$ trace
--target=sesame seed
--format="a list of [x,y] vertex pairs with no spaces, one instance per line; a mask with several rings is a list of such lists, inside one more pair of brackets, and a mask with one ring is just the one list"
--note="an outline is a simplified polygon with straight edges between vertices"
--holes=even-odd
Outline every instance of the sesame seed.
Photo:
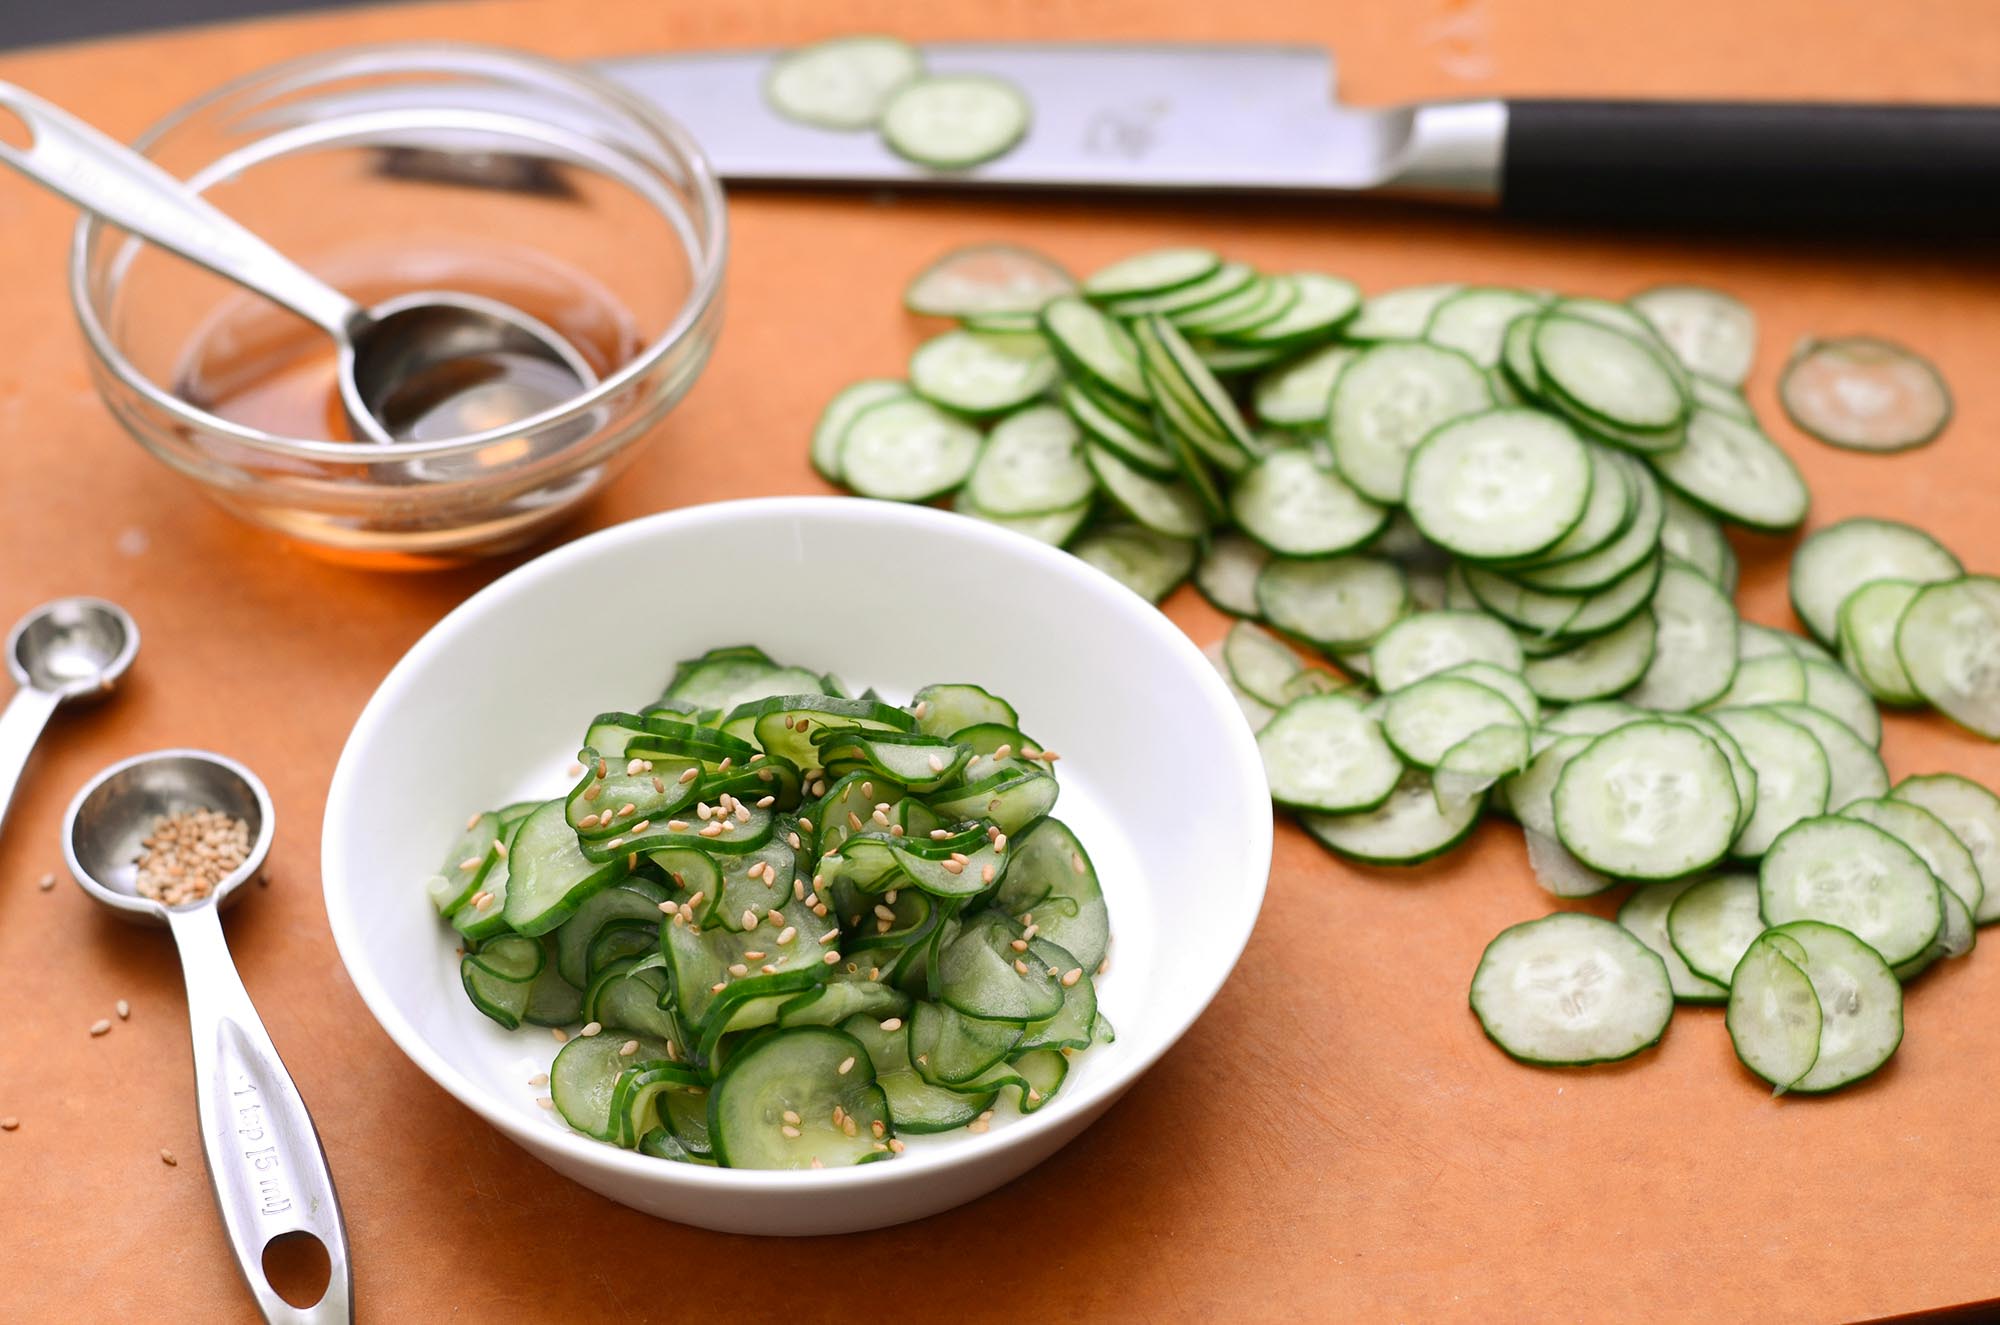
[[836,929],[831,929],[820,936],[817,942],[823,945],[833,942],[839,937],[839,931]]
[[751,950],[753,951],[746,951],[743,955],[747,960],[756,961],[761,961],[768,955],[763,951]]
[[734,757],[726,756],[718,763],[717,772],[727,772],[732,766]]
[[816,1170],[823,1169],[824,1166],[819,1158],[816,1155],[811,1161],[809,1168]]
[[714,813],[713,809],[705,802],[698,802],[697,807],[697,815],[700,820],[704,822],[708,821],[713,817]]
[[893,1032],[901,1028],[903,1023],[900,1017],[891,1017],[881,1022],[881,1029],[886,1032]]
[[1096,973],[1101,975],[1108,970],[1108,955],[1102,959],[1096,969]]
[[759,923],[759,916],[755,910],[746,908],[741,917],[741,928],[747,931],[755,929]]
[[995,1111],[991,1109],[987,1109],[978,1116],[978,1121],[985,1122],[989,1122],[995,1117]]
[[608,776],[608,761],[604,758],[599,758],[596,764],[596,776],[600,781]]
[[870,1130],[872,1135],[879,1138],[885,1135],[886,1129],[884,1124],[879,1118],[870,1122]]
[[929,1061],[927,1054],[918,1054],[915,1060],[917,1064],[923,1065],[927,1065]]
[[1039,924],[1027,923],[1023,933],[1023,938],[1031,940],[1039,933]]
[[641,819],[634,823],[628,831],[633,834],[644,833],[652,824],[649,819]]
[[587,829],[597,826],[598,820],[598,816],[594,813],[585,815],[578,820],[577,825],[579,829]]
[[628,872],[637,871],[639,852],[635,851],[628,855],[627,864],[627,868]]
[[496,838],[492,844],[491,849],[496,856],[502,859],[506,859],[508,855],[509,850],[506,844],[503,840]]
[[761,751],[751,755],[747,762],[750,765],[756,765],[765,759],[765,754]]
[[823,779],[814,781],[810,790],[814,796],[822,796],[826,794],[827,786]]
[[797,821],[801,829],[807,832],[813,831],[814,827],[813,823],[810,818],[802,816]]
[[1024,961],[1017,959],[1013,963],[1014,969],[1021,975],[1027,975],[1028,969]]
[[622,1044],[619,1050],[620,1056],[631,1057],[639,1051],[639,1042],[635,1039],[631,1039]]
[[790,944],[796,936],[796,927],[787,926],[780,932],[775,941],[778,946],[785,946]]
[[841,1129],[845,1135],[851,1138],[858,1135],[858,1125],[855,1119],[850,1116],[843,1121]]
[[792,1139],[796,1139],[802,1136],[801,1130],[796,1126],[788,1123],[781,1126],[781,1133],[788,1138]]
[[869,973],[868,978],[872,981],[879,981],[881,973],[879,968],[871,967]]
[[929,837],[933,840],[944,840],[949,838],[953,835],[948,830],[941,828],[930,830]]
[[748,823],[752,817],[752,813],[750,807],[738,803],[735,809],[735,816],[737,821]]
[[56,876],[52,873],[46,873],[38,880],[38,885],[41,891],[51,891],[55,887],[56,881]]
[[862,822],[858,815],[852,811],[848,811],[847,818],[852,830],[859,831],[862,827]]
[[665,781],[660,777],[654,776],[651,781],[656,794],[665,794]]
[[467,816],[464,827],[468,832],[477,826],[481,817],[481,813],[475,812]]
[[627,776],[635,776],[639,774],[644,767],[644,761],[636,757],[628,761],[625,771]]
[[829,914],[827,906],[822,903],[812,905],[812,912],[817,917],[824,918]]
[[924,700],[916,703],[911,711],[913,716],[921,720],[926,714],[929,708],[928,701]]
[[975,1120],[975,1121],[967,1126],[966,1130],[971,1133],[976,1134],[984,1134],[990,1130],[990,1125],[985,1119]]
[[962,866],[969,863],[969,857],[960,852],[951,852],[949,858],[950,860]]
[[484,859],[480,856],[473,856],[461,861],[457,867],[460,871],[469,872],[478,868]]
[[964,863],[958,860],[949,859],[940,863],[940,867],[950,874],[957,875],[963,873]]
[[1005,833],[998,833],[992,839],[992,843],[993,847],[996,852],[1004,852],[1007,844],[1007,837]]
[[840,1126],[846,1115],[842,1105],[835,1104],[831,1110],[831,1121],[836,1126]]
[[896,913],[890,908],[884,905],[876,904],[873,909],[875,915],[882,920],[893,921],[896,917]]
[[670,900],[658,903],[658,908],[661,912],[671,914],[677,913],[679,909],[678,904]]
[[625,844],[626,840],[625,836],[619,836],[611,839],[606,845],[606,850],[615,850]]
[[767,908],[766,917],[774,926],[782,923],[784,919],[783,913],[776,908]]
[[727,969],[730,975],[738,977],[743,977],[748,975],[748,966],[743,963],[735,963],[730,965]]
[[710,993],[720,993],[726,990],[727,986],[727,981],[718,982],[710,986]]
[[795,877],[793,881],[793,891],[796,900],[803,900],[805,895],[805,885],[803,879]]
[[864,780],[860,785],[860,789],[864,797],[872,798],[874,793],[874,787],[872,781]]
[[1081,968],[1073,968],[1061,975],[1061,982],[1064,987],[1073,987],[1080,979],[1083,974]]
[[934,753],[928,756],[927,761],[930,768],[933,772],[942,772],[945,766],[943,760],[936,754]]
[[674,819],[668,821],[666,825],[668,831],[678,833],[686,832],[690,826],[685,820]]
[[552,1038],[559,1044],[566,1043],[569,1037],[566,1031],[559,1027],[551,1027],[550,1031]]
[[699,831],[699,835],[705,838],[713,838],[719,836],[723,831],[723,825],[719,823],[710,823]]
[[884,895],[884,901],[888,904],[893,906],[898,901],[899,890],[895,889],[890,889]]
[[90,1036],[100,1037],[108,1033],[112,1028],[113,1022],[108,1019],[100,1019],[92,1024],[89,1029]]
[[158,1153],[163,1164],[169,1167],[177,1167],[177,1160],[173,1153],[168,1149],[162,1148]]
[[840,959],[840,954],[836,951],[830,951],[823,958],[824,964],[830,965],[834,965],[838,963]]
[[903,1154],[907,1146],[899,1139],[891,1139],[888,1143],[888,1147],[892,1153],[899,1154]]
[[601,1033],[603,1028],[601,1023],[597,1021],[592,1021],[585,1024],[578,1033],[585,1038],[593,1037]]
[[115,1007],[115,1011],[118,1017],[122,1020],[129,1019],[130,1013],[130,1005],[128,1001],[122,998],[116,1001]]
[[982,882],[989,884],[993,882],[996,876],[996,871],[994,866],[990,862],[982,867],[981,876]]
[[581,775],[584,770],[584,765],[579,762],[572,761],[568,766],[566,771],[568,776],[573,778]]
[[7,1116],[0,1119],[0,1130],[9,1131],[13,1131],[18,1129],[20,1125],[20,1121],[18,1117],[14,1116]]
[[[801,840],[799,836],[796,832],[788,832],[786,840],[789,846],[795,851],[801,848]],[[767,804],[771,798],[766,797],[764,801],[760,802],[760,806]]]
[[587,802],[594,802],[602,792],[602,788],[601,784],[594,784],[583,791],[583,799]]
[[1031,1087],[1028,1092],[1027,1097],[1030,1103],[1039,1103],[1043,1098],[1042,1094],[1038,1090]]
[[1023,952],[1027,950],[1028,946],[1027,941],[1020,939],[1010,941],[1010,947],[1017,952]]
[[992,752],[991,758],[997,763],[1008,758],[1012,752],[1012,747],[1010,743],[1003,743]]
[[838,1074],[845,1075],[849,1073],[855,1065],[856,1059],[852,1056],[848,1056],[838,1065],[837,1070]]
[[791,715],[787,714],[782,717],[783,728],[787,730],[794,730],[795,720]]
[[527,1083],[532,1087],[538,1087],[548,1084],[549,1078],[549,1074],[545,1073],[539,1073],[529,1078]]
[[705,896],[705,890],[697,890],[688,900],[689,907],[699,906]]
[[1058,761],[1061,757],[1057,752],[1049,750],[1043,750],[1039,757],[1045,762],[1051,764]]
[[691,767],[683,771],[677,780],[680,784],[686,784],[692,782],[699,776],[699,769],[695,767]]
[[537,1106],[546,1111],[552,1111],[554,1108],[553,1100],[549,1097],[544,1096],[536,1099]]
[[889,829],[891,836],[898,837],[904,836],[904,827],[899,823],[891,825]]

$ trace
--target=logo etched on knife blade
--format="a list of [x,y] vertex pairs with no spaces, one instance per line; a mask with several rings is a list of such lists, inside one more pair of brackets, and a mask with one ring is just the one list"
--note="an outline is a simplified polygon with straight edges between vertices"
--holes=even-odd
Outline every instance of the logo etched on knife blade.
[[1094,113],[1086,123],[1082,146],[1085,152],[1093,155],[1118,157],[1131,160],[1142,158],[1152,150],[1157,138],[1157,126],[1171,110],[1171,103],[1162,98],[1125,106],[1105,108]]

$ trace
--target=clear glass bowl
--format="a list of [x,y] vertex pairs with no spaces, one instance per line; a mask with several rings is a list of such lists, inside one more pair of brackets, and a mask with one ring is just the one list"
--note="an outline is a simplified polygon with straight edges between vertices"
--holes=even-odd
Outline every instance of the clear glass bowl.
[[114,416],[139,443],[235,514],[340,557],[378,565],[443,565],[531,543],[617,474],[704,367],[719,327],[727,226],[720,186],[699,147],[663,113],[619,87],[574,68],[506,51],[450,43],[349,48],[286,63],[230,84],[180,109],[145,134],[136,146],[290,256],[365,304],[425,287],[461,290],[509,301],[566,332],[602,376],[599,386],[559,409],[467,438],[379,447],[349,440],[334,391],[332,342],[302,319],[92,217],[78,225],[70,284],[97,387]]

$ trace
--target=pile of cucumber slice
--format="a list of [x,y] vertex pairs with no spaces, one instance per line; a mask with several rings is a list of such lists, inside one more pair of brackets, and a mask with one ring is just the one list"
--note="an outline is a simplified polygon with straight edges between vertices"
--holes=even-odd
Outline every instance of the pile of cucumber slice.
[[900,1135],[987,1128],[997,1105],[1031,1114],[1057,1095],[1074,1054],[1114,1036],[1095,997],[1110,938],[1107,912],[1088,853],[1052,811],[1058,794],[1054,755],[1023,734],[1013,707],[974,684],[929,685],[900,707],[740,645],[679,663],[661,700],[637,713],[604,712],[590,722],[567,793],[473,816],[428,888],[435,906],[463,938],[462,983],[474,1006],[504,1027],[549,1026],[565,1041],[548,1073],[549,1104],[579,1134],[662,1158],[735,1167],[821,1169],[901,1154]]
[[1569,911],[1510,929],[1492,944],[1475,978],[1471,1002],[1492,1039],[1522,1061],[1575,1064],[1625,1057],[1659,1040],[1677,1002],[1725,1003],[1744,1060],[1783,1090],[1826,1091],[1873,1071],[1901,1041],[1900,982],[1972,946],[1976,924],[2000,917],[2000,799],[1952,774],[1892,783],[1881,757],[1881,704],[1931,703],[1974,731],[2000,739],[2000,581],[1970,575],[1936,540],[1890,520],[1846,520],[1805,539],[1792,566],[1793,600],[1811,638],[1741,620],[1734,602],[1738,565],[1724,525],[1784,534],[1805,522],[1809,491],[1739,390],[1756,354],[1755,316],[1729,295],[1685,285],[1653,288],[1624,303],[1497,287],[1425,284],[1362,300],[1350,283],[1312,274],[1266,275],[1197,247],[1142,253],[1071,285],[1045,256],[991,248],[948,255],[911,286],[910,307],[963,324],[917,350],[907,383],[876,379],[838,397],[813,439],[820,471],[868,496],[934,500],[1068,547],[1157,602],[1188,573],[1212,604],[1239,619],[1211,653],[1260,739],[1274,800],[1332,853],[1367,864],[1409,866],[1450,852],[1491,812],[1521,825],[1533,874],[1553,897],[1578,898],[1637,884],[1615,922]]
[[982,73],[928,73],[921,50],[892,36],[868,34],[836,37],[783,53],[772,63],[764,82],[765,100],[778,114],[800,123],[831,130],[877,129],[885,145],[910,161],[937,170],[963,170],[1006,153],[1027,134],[1032,110],[1020,90],[1006,80]]

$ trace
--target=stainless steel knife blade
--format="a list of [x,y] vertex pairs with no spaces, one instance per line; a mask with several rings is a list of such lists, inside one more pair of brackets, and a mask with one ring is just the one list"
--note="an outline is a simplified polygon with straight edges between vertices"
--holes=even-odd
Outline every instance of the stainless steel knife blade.
[[1032,127],[1019,145],[998,159],[965,171],[938,172],[897,157],[873,132],[839,132],[788,121],[770,108],[761,86],[777,50],[638,56],[602,61],[595,68],[662,107],[700,142],[726,181],[747,183],[926,185],[1157,190],[1341,191],[1386,189],[1491,196],[1496,189],[1504,111],[1494,102],[1359,111],[1336,104],[1334,60],[1321,48],[1282,45],[929,44],[923,48],[928,67],[939,72],[982,72],[1005,78],[1020,87],[1033,109]]

